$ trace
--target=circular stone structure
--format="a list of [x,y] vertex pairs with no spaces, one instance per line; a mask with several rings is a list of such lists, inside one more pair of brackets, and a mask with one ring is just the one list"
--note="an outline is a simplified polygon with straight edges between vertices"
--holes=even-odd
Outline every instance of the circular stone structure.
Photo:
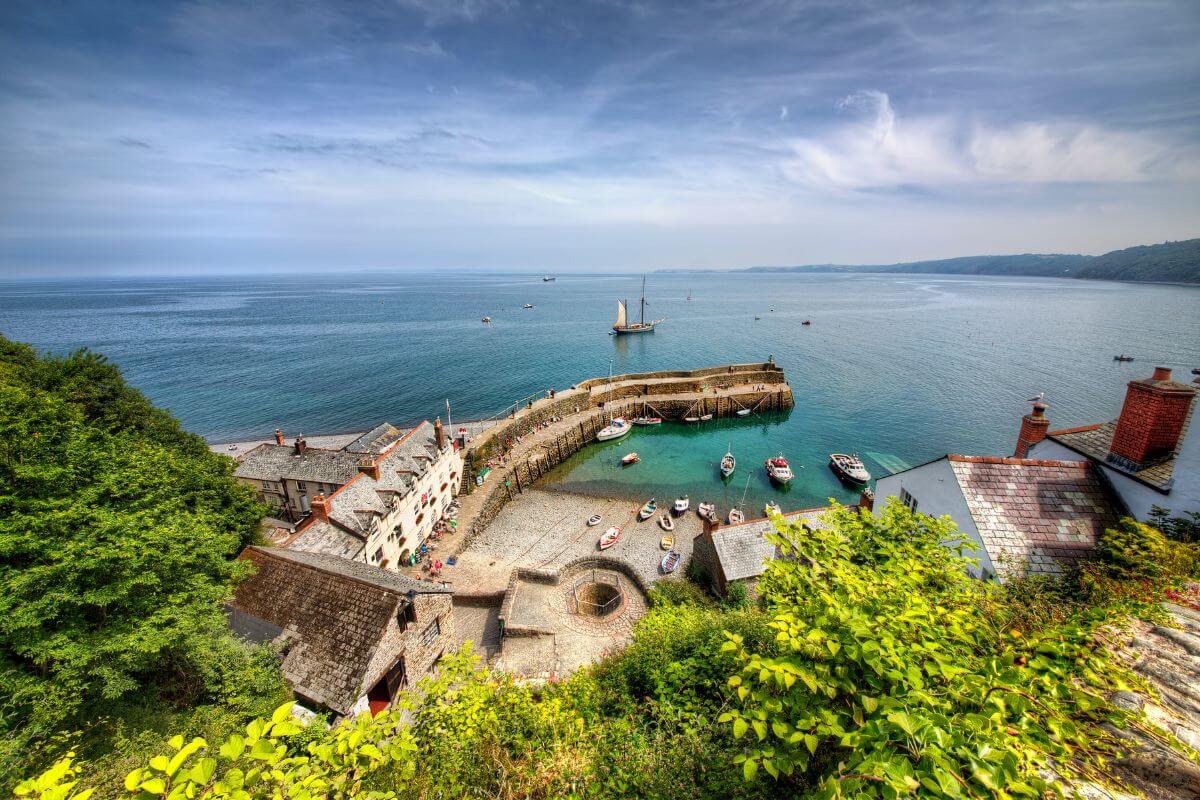
[[597,577],[607,577],[611,576],[611,580],[597,580],[576,584],[573,589],[574,601],[574,613],[600,621],[604,621],[621,613],[625,604],[625,594],[619,576],[611,573]]

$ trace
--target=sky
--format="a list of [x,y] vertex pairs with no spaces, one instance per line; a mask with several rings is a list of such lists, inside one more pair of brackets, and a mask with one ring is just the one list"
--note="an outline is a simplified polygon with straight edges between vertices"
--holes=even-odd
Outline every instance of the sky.
[[5,0],[0,6],[0,277],[380,270],[628,271],[825,263],[881,263],[967,255],[1033,252],[1100,253],[1127,246],[1200,236],[1200,7],[1198,0],[1077,0],[1073,2],[896,2],[749,0],[703,2],[459,0],[145,0]]

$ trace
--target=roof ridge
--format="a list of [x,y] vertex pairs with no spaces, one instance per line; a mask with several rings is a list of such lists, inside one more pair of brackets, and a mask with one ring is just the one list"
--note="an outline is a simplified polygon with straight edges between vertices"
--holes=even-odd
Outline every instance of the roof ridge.
[[[390,455],[401,444],[406,441],[417,431],[428,424],[428,420],[422,420],[421,422],[408,431],[395,442],[386,449],[382,453],[369,455],[376,455],[381,461]],[[365,473],[360,470],[345,483],[340,486],[328,495],[326,499],[331,499],[348,486],[355,482],[359,477]]]
[[1060,467],[1090,469],[1090,461],[1069,461],[1038,459],[1024,459],[1012,457],[978,456],[971,456],[949,453],[945,456],[949,461],[968,463],[978,463],[1024,466]]
[[[269,557],[282,560],[336,577],[388,592],[402,598],[407,597],[408,593],[447,593],[446,589],[431,583],[429,589],[419,585],[424,581],[403,575],[386,571],[378,567],[336,555],[305,551],[294,551],[284,548],[266,547],[258,545],[250,545],[247,550],[252,549]],[[379,581],[374,581],[343,571],[324,566],[320,561],[337,560],[361,567],[377,570],[383,577],[414,584],[402,590]],[[297,554],[304,553],[304,557]]]
[[1075,433],[1096,430],[1109,423],[1095,423],[1097,424],[1083,425],[1062,429],[1047,432],[1047,436],[1065,435]]

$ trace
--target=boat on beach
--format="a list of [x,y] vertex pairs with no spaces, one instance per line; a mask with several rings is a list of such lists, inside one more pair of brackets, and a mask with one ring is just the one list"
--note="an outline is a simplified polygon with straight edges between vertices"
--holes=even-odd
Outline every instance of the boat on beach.
[[726,454],[721,459],[719,468],[722,478],[727,479],[732,476],[736,468],[736,460],[731,451],[731,446]]
[[788,461],[781,453],[778,457],[766,459],[765,466],[768,476],[774,481],[781,484],[786,484],[792,480],[794,476]]
[[715,514],[715,504],[702,502],[697,505],[697,515],[703,519],[706,519]]
[[621,534],[621,530],[619,526],[612,526],[598,539],[598,549],[604,550],[617,543]]
[[586,521],[586,525],[589,527],[593,527],[597,525],[601,522],[602,518],[601,514],[595,514]]
[[732,507],[728,513],[727,518],[728,524],[733,525],[741,524],[744,520],[744,513],[738,507]]
[[674,503],[673,510],[676,515],[684,514],[690,507],[690,499],[686,494],[677,498]]
[[663,421],[661,417],[653,416],[643,416],[632,419],[632,424],[640,426],[648,426],[661,425]]
[[646,504],[642,506],[638,513],[638,517],[640,521],[645,521],[654,515],[657,509],[656,498],[651,498]]
[[660,548],[665,551],[672,549],[674,542],[674,536],[669,534],[660,538]]
[[859,457],[840,453],[832,453],[830,457],[830,467],[840,478],[851,483],[864,484],[871,480],[871,475]]
[[627,466],[640,462],[640,455],[636,452],[631,452],[622,457],[621,461],[622,465]]
[[659,524],[662,529],[666,531],[673,531],[675,526],[674,522],[669,514],[663,513],[659,520]]
[[681,560],[681,555],[678,551],[670,550],[663,558],[660,564],[661,571],[665,574],[669,574],[677,567]]
[[597,434],[597,441],[601,442],[614,440],[622,438],[630,432],[632,428],[629,422],[619,417],[612,419],[608,425],[600,430]]

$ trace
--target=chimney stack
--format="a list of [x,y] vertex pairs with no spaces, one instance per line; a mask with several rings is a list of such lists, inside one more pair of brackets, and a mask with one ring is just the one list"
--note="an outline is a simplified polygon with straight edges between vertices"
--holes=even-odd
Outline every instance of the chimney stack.
[[1129,469],[1140,469],[1168,459],[1174,456],[1191,410],[1196,391],[1196,387],[1172,381],[1170,368],[1156,367],[1151,378],[1130,381],[1123,407],[1114,432],[1108,460],[1119,466]]
[[1045,439],[1048,431],[1049,421],[1045,414],[1049,407],[1040,401],[1035,401],[1031,412],[1022,417],[1022,422],[1014,454],[1015,458],[1025,458],[1032,446]]
[[285,445],[285,439],[284,432],[280,428],[276,428],[274,432],[275,440],[277,445],[281,446]]
[[376,456],[369,456],[360,460],[358,467],[360,473],[366,474],[376,481],[380,480],[380,469],[379,462]]
[[872,513],[875,494],[872,488],[868,486],[864,486],[860,493],[859,508],[864,511]]
[[439,452],[445,449],[446,443],[446,435],[439,416],[434,421],[434,431],[436,446]]
[[310,507],[313,516],[320,520],[329,521],[330,515],[330,501],[323,493],[319,492],[311,501]]
[[307,443],[300,434],[295,438],[294,449],[295,454],[300,455],[304,453],[307,448]]

